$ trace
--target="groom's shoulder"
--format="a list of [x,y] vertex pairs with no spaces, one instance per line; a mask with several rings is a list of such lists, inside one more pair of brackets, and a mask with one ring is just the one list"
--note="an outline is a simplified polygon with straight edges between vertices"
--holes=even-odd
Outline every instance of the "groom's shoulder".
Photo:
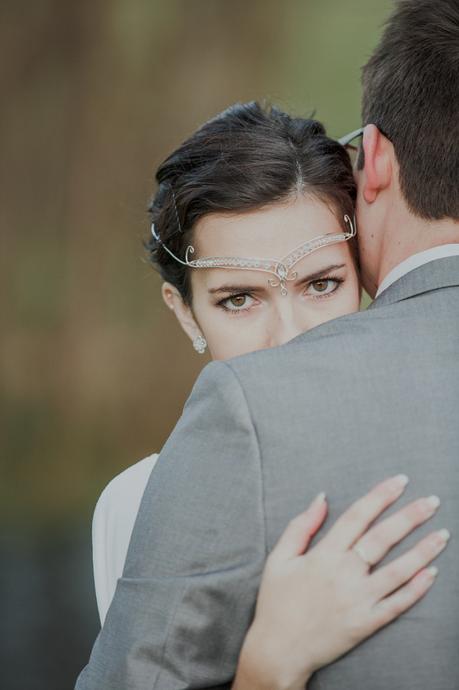
[[245,397],[248,390],[265,389],[268,381],[274,391],[277,382],[294,378],[311,381],[314,377],[330,383],[332,374],[335,380],[353,376],[365,363],[371,363],[371,369],[375,376],[405,350],[409,351],[414,347],[413,342],[423,342],[431,327],[426,328],[426,320],[418,316],[424,312],[412,308],[408,301],[382,305],[332,319],[299,335],[283,345],[246,354],[224,361],[212,362],[205,367],[198,380],[198,387],[205,394],[211,390],[227,397]]
[[389,332],[388,321],[391,317],[385,310],[384,319],[375,309],[350,314],[326,322],[298,336],[284,345],[254,352],[228,360],[226,364],[238,376],[246,377],[253,370],[276,368],[297,360],[301,361],[303,368],[326,362],[328,358],[338,357],[342,360],[343,352],[364,353],[371,347],[375,340],[381,339],[381,331]]
[[256,351],[226,360],[214,360],[207,364],[200,373],[193,389],[193,396],[195,400],[206,397],[210,390],[218,391],[221,395],[228,395],[234,387],[238,388],[238,381],[246,379],[249,374],[260,370],[269,371],[270,366],[287,362],[298,357],[307,359],[308,355],[320,350],[323,354],[325,350],[339,352],[343,344],[343,338],[351,338],[356,344],[362,342],[363,335],[369,331],[369,321],[373,320],[371,314],[365,311],[350,314],[329,321],[301,334],[292,340],[280,346]]

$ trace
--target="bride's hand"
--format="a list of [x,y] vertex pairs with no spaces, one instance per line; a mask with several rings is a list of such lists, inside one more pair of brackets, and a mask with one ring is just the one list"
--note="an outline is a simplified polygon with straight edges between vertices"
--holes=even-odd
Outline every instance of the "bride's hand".
[[261,583],[254,619],[242,649],[233,690],[278,690],[303,688],[314,671],[336,659],[403,613],[425,594],[434,581],[437,569],[425,567],[444,549],[448,536],[447,530],[433,532],[400,557],[373,572],[369,569],[381,560],[391,548],[434,514],[439,504],[437,497],[418,499],[370,528],[376,518],[403,493],[407,479],[401,475],[383,482],[349,508],[318,543],[305,554],[308,544],[325,519],[327,508],[324,496],[319,496],[306,511],[291,521],[267,560]]

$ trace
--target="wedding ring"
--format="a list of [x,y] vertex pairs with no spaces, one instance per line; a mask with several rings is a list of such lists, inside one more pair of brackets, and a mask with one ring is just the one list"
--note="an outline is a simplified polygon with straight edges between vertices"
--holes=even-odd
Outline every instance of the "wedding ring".
[[372,564],[367,557],[361,544],[357,543],[352,547],[353,550],[365,564],[368,567],[372,567]]

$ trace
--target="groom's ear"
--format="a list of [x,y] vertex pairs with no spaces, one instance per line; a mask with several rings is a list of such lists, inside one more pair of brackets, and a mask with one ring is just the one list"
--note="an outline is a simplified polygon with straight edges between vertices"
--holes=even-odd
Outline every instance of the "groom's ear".
[[367,203],[373,203],[377,198],[379,193],[390,185],[392,177],[394,156],[392,143],[381,132],[375,125],[369,124],[364,127],[362,145],[364,153],[363,175],[360,176],[363,196]]

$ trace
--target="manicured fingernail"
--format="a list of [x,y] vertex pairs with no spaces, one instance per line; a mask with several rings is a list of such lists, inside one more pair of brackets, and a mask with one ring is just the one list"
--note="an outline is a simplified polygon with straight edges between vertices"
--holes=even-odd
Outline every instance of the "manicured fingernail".
[[409,478],[405,475],[403,474],[401,474],[394,477],[394,481],[402,487],[405,487],[408,483],[409,482]]
[[314,504],[317,505],[321,504],[325,499],[326,494],[324,493],[326,492],[320,492],[314,500]]
[[446,543],[450,538],[450,532],[446,529],[442,529],[438,531],[438,534],[442,540]]
[[431,577],[435,578],[437,576],[438,572],[438,568],[435,566],[431,566],[427,568],[426,567],[426,571]]
[[434,495],[427,497],[426,501],[431,508],[435,510],[439,507],[441,502],[439,497],[435,495]]

